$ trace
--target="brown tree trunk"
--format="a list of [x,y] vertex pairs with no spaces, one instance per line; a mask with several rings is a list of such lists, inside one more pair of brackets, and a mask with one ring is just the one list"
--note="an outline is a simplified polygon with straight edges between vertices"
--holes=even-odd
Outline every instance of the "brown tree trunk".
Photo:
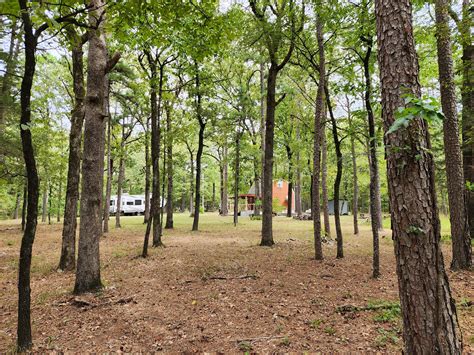
[[73,78],[74,106],[71,115],[71,125],[69,137],[69,149],[68,168],[66,188],[66,196],[63,225],[61,254],[58,269],[68,271],[74,270],[75,266],[76,235],[77,217],[77,204],[79,197],[80,167],[81,163],[81,151],[82,129],[84,118],[84,101],[85,91],[84,87],[83,42],[74,32],[70,32],[71,38],[74,42],[72,53],[72,74]]
[[31,121],[31,91],[35,72],[36,60],[35,55],[38,39],[33,30],[27,3],[27,0],[19,0],[24,31],[24,46],[25,54],[24,71],[21,86],[21,107],[20,130],[23,156],[25,163],[27,178],[27,212],[26,223],[21,243],[20,251],[18,277],[18,315],[17,338],[17,350],[20,352],[31,348],[32,345],[30,305],[30,275],[32,251],[36,231],[38,211],[39,189],[39,183],[31,132],[29,125]]
[[90,25],[98,28],[89,30],[88,68],[87,83],[87,91],[85,103],[84,145],[82,171],[82,183],[80,207],[80,226],[78,250],[78,255],[74,293],[78,294],[95,290],[101,288],[99,242],[102,235],[102,205],[104,162],[105,134],[105,116],[104,103],[106,87],[107,59],[107,51],[105,37],[103,32],[105,9],[103,0],[91,0],[94,9],[89,14]]
[[59,177],[57,199],[57,219],[56,217],[57,222],[60,222],[61,211],[62,195],[62,184],[63,176],[62,167],[60,173]]
[[18,219],[20,205],[21,193],[19,190],[16,194],[15,205],[15,207],[12,215],[12,219],[16,220],[17,219]]
[[314,238],[315,256],[315,260],[323,260],[323,255],[321,237],[320,199],[320,163],[321,139],[323,127],[324,114],[325,110],[324,109],[325,103],[324,103],[326,79],[325,53],[324,42],[323,23],[321,18],[318,14],[317,19],[317,37],[319,57],[319,82],[316,100],[314,126],[313,151],[313,160],[312,185],[312,205],[313,227]]
[[467,206],[465,202],[465,185],[463,173],[463,166],[456,105],[456,89],[454,81],[454,76],[448,10],[450,1],[446,0],[435,0],[436,32],[440,89],[442,109],[445,117],[443,121],[443,130],[447,185],[448,194],[452,244],[452,269],[470,269],[472,261],[471,245],[467,213]]
[[119,169],[117,181],[117,208],[115,216],[115,228],[121,228],[120,217],[121,217],[122,209],[122,197],[123,183],[125,179],[125,161],[124,163],[125,157],[124,158],[125,152],[125,145],[123,140],[122,140],[120,157],[119,158]]
[[241,132],[238,132],[236,136],[236,155],[235,160],[234,183],[234,209],[233,218],[234,226],[237,226],[238,222],[238,213],[239,195],[240,173],[240,146]]
[[261,62],[260,65],[260,119],[260,125],[261,147],[261,160],[260,179],[259,194],[256,198],[256,203],[258,198],[260,202],[259,211],[259,215],[263,207],[263,189],[265,158],[265,124],[266,110],[265,103],[266,105],[265,82],[265,63]]
[[[409,354],[462,354],[462,342],[455,307],[444,266],[440,242],[440,228],[434,180],[434,166],[427,124],[423,119],[415,116],[407,128],[402,128],[385,136],[387,153],[387,170],[394,243],[402,313],[404,326],[403,333],[405,352]],[[411,2],[407,0],[388,1],[384,0],[375,0],[379,62],[382,94],[382,115],[386,133],[395,121],[395,114],[398,109],[405,106],[404,95],[408,92],[420,98],[421,91],[418,76],[419,67],[413,38]]]
[[[297,151],[296,156],[296,176],[295,197],[295,211],[297,216],[301,216],[302,215],[301,194],[301,180],[300,153],[301,152]],[[299,139],[299,130],[297,133],[297,139]]]
[[167,190],[166,213],[166,220],[165,229],[173,229],[173,138],[173,134],[171,124],[171,114],[172,108],[170,107],[171,103],[167,107],[167,119],[166,123],[167,137]]
[[[321,129],[321,145],[322,149],[321,170],[321,178],[322,202],[324,225],[324,229],[326,237],[331,238],[330,222],[329,213],[328,193],[327,182],[327,150],[326,129],[326,125],[324,122]],[[326,120],[326,111],[324,109],[323,120]]]

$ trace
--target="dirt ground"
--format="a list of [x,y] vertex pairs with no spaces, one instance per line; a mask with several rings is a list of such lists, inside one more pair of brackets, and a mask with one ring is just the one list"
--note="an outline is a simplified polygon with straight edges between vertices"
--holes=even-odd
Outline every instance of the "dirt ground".
[[[311,222],[293,220],[282,217],[274,217],[274,233],[277,244],[271,248],[258,246],[260,222],[242,218],[239,227],[233,227],[231,218],[208,214],[202,216],[200,232],[190,232],[192,221],[187,215],[176,214],[175,219],[176,229],[164,231],[165,248],[151,249],[150,258],[139,258],[143,235],[142,217],[124,217],[121,230],[112,230],[101,242],[101,263],[104,288],[100,293],[73,297],[74,274],[57,272],[62,224],[40,224],[35,242],[32,272],[32,310],[34,351],[104,352],[117,351],[129,352],[150,351],[183,352],[324,352],[399,352],[402,347],[399,312],[396,305],[398,294],[391,237],[388,230],[381,234],[381,279],[371,279],[371,239],[368,223],[361,221],[361,234],[354,237],[351,232],[351,216],[343,217],[345,258],[337,260],[335,245],[331,242],[324,245],[325,261],[319,262],[312,259],[313,251]],[[0,352],[13,351],[16,337],[17,267],[21,234],[17,222],[5,221],[0,223]],[[466,353],[474,353],[474,272],[448,272],[463,334]],[[359,311],[339,312],[338,307],[349,305],[381,309]],[[449,244],[444,245],[447,266],[450,258]]]

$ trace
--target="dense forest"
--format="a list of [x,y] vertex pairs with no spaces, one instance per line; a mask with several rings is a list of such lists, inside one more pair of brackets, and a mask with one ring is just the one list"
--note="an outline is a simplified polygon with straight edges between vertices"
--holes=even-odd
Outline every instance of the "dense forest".
[[[392,291],[398,292],[399,302],[373,306],[401,313],[399,333],[404,342],[392,348],[409,353],[457,353],[474,349],[472,327],[472,314],[459,321],[460,306],[472,312],[472,239],[474,228],[474,82],[473,5],[469,0],[168,0],[146,1],[66,0],[52,1],[6,0],[0,3],[0,236],[0,260],[14,264],[11,275],[17,275],[18,299],[5,292],[5,302],[17,302],[17,332],[0,341],[15,341],[17,351],[31,350],[40,318],[35,309],[35,283],[43,278],[35,274],[35,257],[54,248],[54,270],[66,276],[60,282],[80,307],[89,307],[82,295],[107,293],[103,275],[104,252],[119,235],[127,259],[160,262],[148,270],[158,274],[201,238],[208,238],[206,249],[220,248],[207,233],[235,233],[233,239],[252,235],[251,246],[272,247],[274,258],[279,258],[282,230],[310,242],[311,267],[321,271],[328,259],[352,264],[360,242],[368,246],[363,272],[376,283],[394,273]],[[237,341],[239,351],[252,351],[254,343],[268,340],[266,336]],[[182,344],[169,351],[233,350],[222,346],[189,348]],[[364,307],[343,305],[341,314],[358,314]],[[465,280],[462,293],[449,282],[458,277]],[[291,346],[289,338],[277,336],[281,346]],[[94,346],[85,344],[74,351],[94,351]],[[308,350],[324,350],[323,344],[310,344]],[[153,351],[148,344],[132,350]],[[332,351],[367,350],[342,347]],[[246,274],[234,278],[253,279],[255,275]],[[257,351],[275,351],[263,345]],[[47,230],[54,238],[41,237]],[[12,232],[18,241],[12,248]],[[56,287],[52,278],[48,287]]]

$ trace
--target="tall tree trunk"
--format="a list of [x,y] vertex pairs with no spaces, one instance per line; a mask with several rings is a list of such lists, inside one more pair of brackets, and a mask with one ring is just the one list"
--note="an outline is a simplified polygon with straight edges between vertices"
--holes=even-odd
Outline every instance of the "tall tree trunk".
[[146,122],[145,139],[145,204],[144,219],[144,223],[147,223],[150,216],[150,180],[151,174],[150,155],[150,151],[149,122],[148,118]]
[[222,188],[221,209],[221,215],[223,216],[227,216],[228,214],[228,156],[227,151],[228,153],[227,143],[226,143],[223,148],[223,175]]
[[459,27],[462,47],[462,87],[461,91],[462,97],[462,119],[463,163],[465,185],[470,187],[466,189],[467,211],[471,238],[474,238],[474,143],[474,50],[474,46],[471,33],[473,25],[472,1],[468,0],[463,0],[462,5],[462,20]]
[[199,68],[197,63],[195,63],[196,77],[195,75],[196,95],[196,114],[199,125],[198,144],[198,148],[196,156],[196,172],[195,193],[194,216],[193,222],[192,231],[198,231],[199,223],[200,206],[201,198],[201,165],[202,157],[204,146],[204,133],[206,124],[202,115],[202,94],[200,90],[200,81]]
[[194,216],[194,168],[194,158],[193,153],[194,152],[190,151],[190,194],[189,205],[190,217]]
[[332,105],[330,99],[328,87],[326,82],[325,90],[326,98],[326,102],[332,125],[332,133],[335,146],[336,155],[337,161],[337,168],[336,177],[334,183],[334,195],[333,199],[335,222],[336,235],[337,249],[337,258],[343,258],[343,238],[341,225],[340,218],[340,204],[339,206],[340,185],[342,177],[342,170],[343,168],[342,161],[341,142],[338,136],[338,130],[336,120],[332,109]]
[[111,151],[111,141],[112,121],[110,113],[110,110],[108,110],[107,135],[107,152],[106,156],[107,162],[107,171],[106,188],[104,208],[103,227],[103,232],[108,234],[109,230],[110,208],[111,194],[112,190],[113,170],[113,161]]
[[350,105],[349,100],[347,97],[348,118],[351,131],[350,141],[351,147],[352,168],[353,180],[353,198],[352,205],[353,223],[354,235],[359,235],[358,218],[358,205],[359,193],[358,176],[357,159],[356,154],[354,133],[354,128],[352,124],[352,118],[350,110]]
[[367,47],[363,58],[364,78],[365,83],[364,102],[367,114],[367,118],[369,134],[368,148],[370,181],[369,186],[369,201],[371,220],[371,225],[373,241],[373,270],[372,274],[374,278],[380,277],[379,254],[379,230],[381,229],[380,216],[381,213],[379,201],[380,201],[379,175],[377,151],[377,138],[375,130],[375,121],[371,99],[372,94],[371,77],[370,64],[373,42],[371,35],[366,35],[363,39]]
[[[324,122],[321,129],[321,144],[322,148],[321,171],[322,198],[322,202],[324,225],[324,229],[326,237],[331,238],[331,234],[330,225],[328,194],[327,181],[327,150],[326,129],[326,125]],[[323,120],[326,120],[326,110],[324,110]]]
[[234,183],[234,209],[233,218],[234,226],[237,226],[238,222],[238,213],[239,195],[240,173],[240,144],[241,134],[239,131],[236,136],[236,156],[235,160]]
[[166,222],[165,229],[172,229],[173,227],[173,171],[173,134],[171,124],[171,113],[172,109],[169,104],[167,107],[167,119],[166,123],[167,137],[167,190],[166,213]]
[[263,196],[262,233],[261,246],[272,246],[274,243],[273,238],[272,223],[273,213],[272,209],[273,195],[272,187],[273,183],[273,157],[274,135],[274,127],[276,103],[276,83],[278,71],[276,63],[272,63],[268,72],[267,85],[266,110],[265,127],[264,154],[263,188]]
[[443,130],[447,185],[448,194],[452,244],[452,269],[470,269],[472,262],[472,258],[467,211],[465,200],[465,185],[463,173],[463,165],[460,141],[456,103],[456,89],[454,81],[454,77],[448,9],[450,1],[446,0],[436,0],[435,4],[438,62],[440,89],[442,109],[445,117],[443,121]]
[[287,194],[288,198],[287,207],[287,217],[292,217],[292,212],[293,208],[292,204],[293,196],[293,164],[292,160],[293,154],[289,145],[286,145],[286,149],[289,166],[288,167],[288,189]]
[[89,23],[94,29],[89,31],[88,67],[87,82],[87,92],[85,102],[85,120],[83,160],[82,169],[82,185],[80,207],[80,225],[76,277],[74,293],[78,294],[95,290],[102,287],[100,275],[100,261],[99,244],[102,233],[102,205],[104,162],[105,132],[105,119],[104,101],[106,88],[107,58],[107,51],[105,37],[103,32],[105,9],[103,0],[92,0],[93,9],[89,14]]
[[[402,128],[390,134],[385,135],[387,151],[387,170],[395,252],[402,314],[404,326],[403,333],[405,352],[409,354],[427,353],[436,354],[462,354],[462,341],[455,308],[455,303],[451,296],[448,278],[445,271],[440,242],[440,228],[434,179],[434,166],[427,123],[419,117],[414,117],[408,128]],[[411,1],[402,0],[395,1],[375,0],[379,62],[382,94],[382,115],[386,133],[395,121],[395,114],[399,108],[405,106],[404,95],[407,91],[420,98],[421,90],[418,78],[419,67],[413,38]]]
[[73,80],[74,104],[71,114],[71,125],[69,137],[69,149],[68,168],[66,188],[66,196],[63,225],[61,254],[58,269],[68,271],[74,270],[75,266],[76,235],[77,217],[77,204],[79,197],[80,167],[81,165],[81,152],[82,130],[84,119],[84,99],[85,95],[84,80],[83,47],[83,43],[76,33],[71,31],[69,33],[74,44],[72,50],[72,72]]
[[256,204],[258,198],[260,202],[258,212],[263,208],[263,186],[265,166],[265,130],[266,132],[265,124],[266,110],[265,103],[266,105],[265,86],[265,63],[261,62],[260,65],[260,127],[261,149],[261,163],[260,178],[259,195],[256,195]]
[[31,121],[31,91],[35,72],[36,62],[35,54],[37,45],[37,36],[34,34],[27,3],[27,0],[19,0],[24,31],[24,47],[25,53],[23,78],[21,84],[21,107],[20,130],[23,156],[25,163],[27,178],[27,212],[26,223],[21,243],[19,260],[18,283],[18,316],[17,339],[17,350],[20,352],[31,348],[32,344],[30,313],[30,275],[32,251],[36,231],[38,211],[39,189],[39,183],[32,139],[31,131],[28,127]]
[[48,194],[48,205],[47,214],[48,224],[51,225],[51,219],[52,201],[52,184],[49,185]]
[[314,125],[313,150],[313,164],[311,197],[312,203],[313,230],[314,236],[315,258],[317,260],[323,260],[323,255],[321,237],[320,199],[320,170],[321,142],[324,114],[324,101],[325,93],[324,89],[326,80],[325,52],[324,43],[324,26],[321,18],[318,13],[316,21],[319,61],[319,82],[316,99]]
[[60,171],[58,186],[57,201],[57,219],[56,217],[57,222],[60,222],[61,214],[62,193],[62,186],[63,174],[62,167]]

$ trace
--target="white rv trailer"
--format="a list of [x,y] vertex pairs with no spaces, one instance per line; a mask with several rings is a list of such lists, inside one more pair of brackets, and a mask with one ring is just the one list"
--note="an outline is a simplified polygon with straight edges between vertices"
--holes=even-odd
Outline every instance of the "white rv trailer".
[[[121,205],[122,205],[120,210],[121,214],[127,215],[137,215],[144,214],[145,208],[145,195],[130,195],[127,193],[123,193],[121,197]],[[112,195],[109,204],[109,210],[111,214],[115,214],[117,211],[117,195]],[[163,200],[163,206],[166,202],[166,200]],[[150,198],[151,200],[151,193]]]

